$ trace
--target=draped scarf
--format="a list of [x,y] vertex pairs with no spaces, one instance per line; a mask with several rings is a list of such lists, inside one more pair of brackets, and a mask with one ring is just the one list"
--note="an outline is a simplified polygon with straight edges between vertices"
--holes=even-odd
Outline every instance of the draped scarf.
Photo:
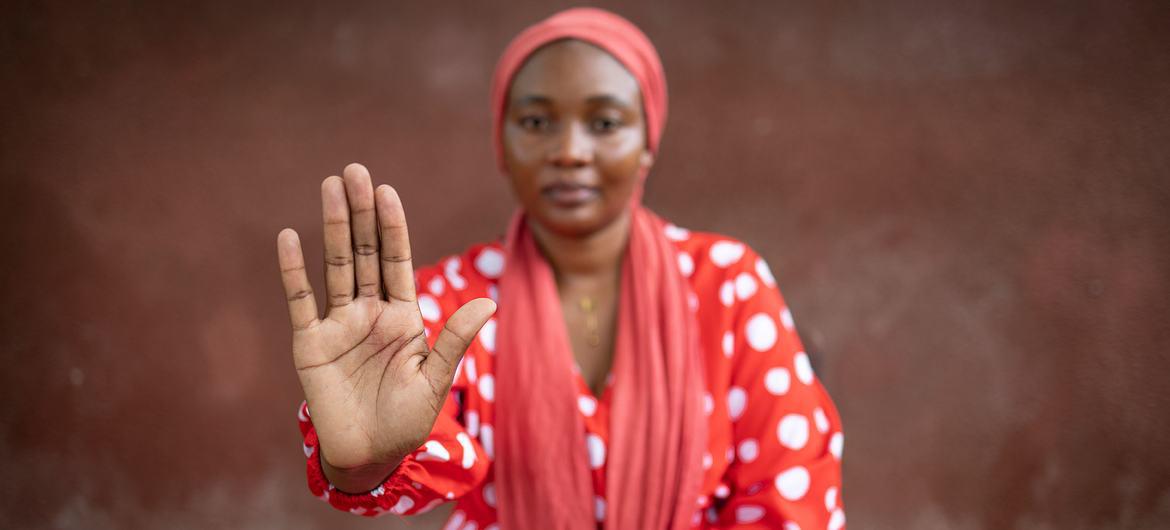
[[[622,264],[610,410],[611,425],[607,456],[605,529],[690,529],[702,477],[701,454],[706,444],[706,425],[701,402],[703,379],[696,320],[688,304],[688,288],[677,266],[677,252],[664,234],[665,222],[641,205],[641,185],[630,206],[630,235]],[[552,268],[541,254],[521,210],[511,220],[505,240],[506,264],[499,286],[495,420],[495,479],[501,527],[508,530],[563,529],[595,529],[594,496],[583,422],[578,412],[573,357]],[[509,44],[497,65],[492,83],[493,138],[500,169],[504,171],[502,129],[510,82],[525,60],[542,46],[561,39],[583,40],[611,54],[637,79],[642,95],[648,150],[656,152],[666,119],[667,99],[665,79],[658,54],[646,36],[628,20],[599,9],[577,8],[563,11],[524,30]]]

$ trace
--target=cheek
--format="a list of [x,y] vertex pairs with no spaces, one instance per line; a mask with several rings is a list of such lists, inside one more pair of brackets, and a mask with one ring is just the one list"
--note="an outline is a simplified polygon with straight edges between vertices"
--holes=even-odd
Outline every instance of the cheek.
[[539,159],[538,148],[531,135],[526,134],[513,124],[509,123],[505,126],[502,137],[502,144],[505,161],[508,166],[522,168],[526,166],[530,166]]
[[639,174],[641,170],[641,158],[644,151],[644,143],[642,132],[638,130],[624,133],[603,143],[598,150],[597,163],[608,188],[613,192],[621,195],[621,199],[627,198],[638,183]]
[[520,204],[526,208],[530,209],[540,202],[540,198],[539,186],[536,183],[535,172],[526,170],[522,167],[515,165],[510,165],[507,176],[513,195]]
[[540,157],[535,155],[537,146],[532,145],[532,141],[523,134],[517,134],[513,127],[507,127],[503,137],[503,154],[509,182],[515,195],[523,202],[538,194],[537,187],[535,183],[537,174],[540,168]]

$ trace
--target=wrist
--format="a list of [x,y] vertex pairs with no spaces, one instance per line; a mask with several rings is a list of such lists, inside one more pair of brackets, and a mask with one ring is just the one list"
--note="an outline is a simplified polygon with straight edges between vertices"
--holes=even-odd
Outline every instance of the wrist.
[[404,457],[392,458],[389,462],[367,464],[344,468],[331,465],[323,451],[318,451],[322,471],[326,479],[337,489],[348,494],[360,494],[369,492],[385,482],[402,461]]

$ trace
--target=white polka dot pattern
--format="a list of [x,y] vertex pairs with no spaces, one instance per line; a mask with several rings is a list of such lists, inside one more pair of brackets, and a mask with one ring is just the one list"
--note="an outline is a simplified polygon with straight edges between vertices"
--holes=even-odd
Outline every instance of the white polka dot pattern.
[[728,397],[728,410],[730,418],[734,421],[739,419],[742,415],[746,406],[747,398],[745,390],[740,387],[733,387],[729,390]]
[[462,431],[456,434],[456,440],[462,448],[463,455],[462,456],[461,464],[464,469],[470,469],[474,464],[476,457],[476,453],[474,448],[468,435]]
[[473,437],[479,437],[480,417],[478,412],[474,410],[470,410],[465,414],[466,422],[466,429],[469,435]]
[[414,506],[414,501],[410,496],[402,495],[397,502],[390,510],[393,514],[402,515]]
[[766,286],[772,287],[776,284],[775,279],[770,269],[765,261],[761,258],[756,260],[755,268],[756,274],[759,276]]
[[431,294],[437,296],[441,296],[445,289],[445,284],[443,280],[442,276],[435,275],[429,282],[427,287]]
[[474,264],[475,268],[484,276],[491,279],[498,279],[501,275],[503,271],[505,263],[504,255],[499,250],[490,247],[484,249],[476,258]]
[[483,498],[484,502],[488,505],[492,507],[497,507],[496,489],[494,483],[488,483],[482,488]]
[[434,297],[426,294],[418,296],[418,304],[421,315],[423,319],[429,322],[436,323],[441,317],[440,307]]
[[836,432],[830,437],[829,448],[830,452],[838,461],[842,458],[844,438],[842,432]]
[[809,436],[809,423],[807,417],[799,414],[788,414],[782,418],[777,427],[777,436],[782,446],[794,451],[803,449],[807,443]]
[[774,320],[768,315],[764,313],[757,313],[748,320],[746,327],[746,334],[749,345],[755,350],[762,352],[770,350],[776,344],[777,338],[777,330]]
[[757,441],[751,437],[740,442],[738,449],[738,457],[741,462],[746,463],[754,462],[758,456],[759,447]]
[[452,513],[452,514],[443,528],[443,530],[459,530],[466,520],[466,515],[463,511],[457,510]]
[[593,396],[578,396],[578,407],[582,414],[588,417],[592,417],[596,413],[598,402]]
[[781,311],[780,316],[781,322],[784,327],[791,332],[795,330],[795,327],[793,319],[792,314],[789,308],[786,307]]
[[791,378],[789,371],[785,368],[781,367],[777,367],[769,370],[765,375],[765,387],[768,392],[773,395],[780,396],[784,395],[789,391]]
[[494,460],[494,434],[492,426],[489,424],[483,424],[480,430],[480,443],[489,460]]
[[736,296],[740,301],[744,301],[750,298],[756,293],[758,288],[756,280],[748,273],[740,273],[735,279],[735,290]]
[[681,274],[685,277],[690,277],[694,271],[694,262],[691,256],[686,253],[678,253],[678,264]]
[[495,341],[497,325],[497,321],[493,318],[488,320],[480,330],[477,336],[480,343],[487,352],[492,353],[495,353]]
[[844,527],[846,519],[843,510],[837,509],[832,512],[827,528],[829,530],[839,530]]
[[829,421],[824,411],[821,407],[817,407],[814,411],[813,415],[815,424],[818,432],[822,433],[822,434],[827,432],[829,428]]
[[[766,261],[740,242],[705,233],[693,233],[672,225],[663,228],[671,240],[680,276],[684,279],[686,302],[699,326],[705,364],[719,376],[707,382],[701,396],[703,409],[717,434],[699,448],[704,483],[712,487],[696,497],[695,526],[706,516],[713,526],[738,525],[813,530],[844,527],[838,467],[844,440],[833,420],[831,404],[817,386],[809,356],[802,349],[790,312],[775,287],[776,279]],[[431,436],[414,454],[417,464],[395,479],[400,486],[393,494],[389,482],[370,491],[365,497],[344,495],[310,481],[313,494],[339,507],[368,517],[388,513],[410,516],[452,499],[459,503],[450,521],[452,530],[498,530],[496,509],[501,501],[489,472],[494,455],[492,418],[496,416],[494,379],[497,321],[494,317],[483,328],[460,363],[452,395],[463,415],[453,419],[463,427],[451,429],[452,421],[439,419]],[[506,269],[506,255],[496,242],[418,271],[416,289],[429,340],[433,340],[443,320],[468,299],[485,296],[499,301],[498,279]],[[608,405],[593,395],[578,370],[573,372],[577,412],[585,425],[585,449],[594,487],[601,493],[608,464]],[[598,493],[593,501],[596,520],[605,523],[607,499]],[[306,453],[311,475],[316,462],[315,442],[306,434]],[[313,429],[304,406],[297,410],[302,429]],[[483,484],[474,488],[460,487],[468,478]],[[820,459],[823,451],[830,453],[828,464]],[[737,475],[720,476],[726,470]]]
[[788,469],[776,476],[775,481],[775,486],[782,497],[790,501],[797,501],[804,497],[810,485],[810,475],[806,468],[802,466],[796,466]]
[[750,524],[761,520],[766,513],[763,507],[757,505],[747,504],[738,506],[735,510],[735,519],[737,524]]
[[812,383],[814,378],[813,370],[809,358],[805,352],[797,352],[794,357],[794,367],[797,378],[803,384],[808,385]]
[[459,258],[451,258],[444,263],[444,274],[450,286],[456,290],[461,290],[467,287],[467,280],[460,274],[461,266],[461,262]]
[[720,300],[724,306],[729,307],[733,306],[735,299],[735,292],[733,283],[729,280],[724,282],[721,286],[719,292]]
[[424,445],[424,451],[417,454],[415,459],[419,461],[433,460],[434,461],[450,461],[450,455],[446,448],[439,442],[434,440],[429,440]]
[[479,379],[477,387],[479,393],[487,402],[494,402],[494,377],[490,374],[485,374]]
[[725,268],[737,262],[743,256],[745,249],[744,244],[727,241],[719,241],[712,245],[709,252],[710,257],[713,263],[720,267]]
[[669,239],[673,241],[684,241],[688,239],[690,235],[689,231],[683,228],[681,228],[673,224],[666,224],[664,228],[664,235]]
[[464,369],[468,377],[468,381],[473,384],[476,382],[477,376],[476,370],[475,361],[474,357],[468,356],[464,356],[461,361],[464,365]]
[[606,458],[606,447],[604,441],[598,436],[594,434],[589,434],[586,438],[587,448],[589,457],[589,461],[591,469],[599,469],[604,465]]

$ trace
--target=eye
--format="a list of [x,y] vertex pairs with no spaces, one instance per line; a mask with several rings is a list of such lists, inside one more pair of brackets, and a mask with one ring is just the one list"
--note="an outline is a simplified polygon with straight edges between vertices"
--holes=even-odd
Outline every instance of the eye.
[[544,116],[534,115],[527,115],[520,117],[519,124],[523,129],[531,131],[542,131],[548,129],[550,124],[550,120]]
[[592,121],[590,127],[594,132],[603,133],[611,132],[622,126],[623,124],[620,120],[611,118],[601,117],[603,118],[598,118]]

